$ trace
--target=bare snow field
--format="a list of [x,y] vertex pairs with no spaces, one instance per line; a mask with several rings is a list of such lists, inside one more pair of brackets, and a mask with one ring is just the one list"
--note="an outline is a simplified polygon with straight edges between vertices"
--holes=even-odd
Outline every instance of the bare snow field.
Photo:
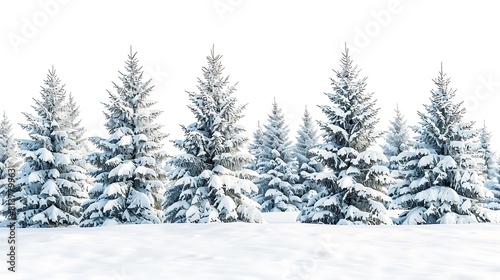
[[[296,213],[264,213],[265,224],[232,223],[226,224],[171,224],[149,225],[124,225],[89,228],[17,229],[18,244],[16,273],[9,272],[5,260],[0,271],[0,279],[114,279],[118,280],[133,279],[217,280],[284,279],[491,279],[500,279],[500,224],[397,226],[338,226],[294,223]],[[1,253],[5,259],[7,228],[0,229]]]

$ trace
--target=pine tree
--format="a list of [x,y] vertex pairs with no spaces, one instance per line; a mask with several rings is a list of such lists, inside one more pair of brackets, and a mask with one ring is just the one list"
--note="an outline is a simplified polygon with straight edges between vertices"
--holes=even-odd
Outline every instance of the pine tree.
[[191,103],[189,108],[196,118],[195,122],[187,126],[181,126],[185,135],[184,139],[173,141],[174,145],[184,153],[174,157],[167,163],[173,167],[169,175],[171,182],[166,191],[164,207],[165,211],[165,222],[175,223],[180,222],[197,223],[242,221],[247,222],[261,222],[262,218],[258,204],[247,197],[257,192],[257,188],[250,180],[258,174],[244,167],[255,159],[251,155],[242,152],[242,148],[248,140],[244,135],[245,129],[237,124],[243,116],[243,111],[246,105],[237,105],[237,100],[233,95],[236,86],[229,85],[228,77],[224,77],[222,73],[221,55],[215,55],[213,47],[211,53],[207,58],[208,65],[202,68],[203,78],[198,78],[198,92],[188,92]]
[[397,170],[398,167],[394,157],[400,154],[400,153],[409,149],[410,139],[410,131],[405,119],[398,106],[397,106],[395,110],[396,114],[390,122],[389,130],[385,136],[385,143],[383,146],[385,156],[389,159],[390,163],[389,168],[392,170]]
[[332,104],[319,106],[329,121],[319,122],[320,128],[323,132],[324,143],[318,148],[313,150],[317,155],[317,160],[328,168],[323,172],[315,173],[314,178],[325,190],[311,198],[297,220],[309,223],[340,224],[392,224],[392,220],[386,215],[386,206],[391,199],[385,194],[387,185],[392,183],[388,168],[381,165],[387,160],[382,153],[368,150],[381,135],[375,131],[375,126],[379,120],[377,116],[379,110],[376,106],[372,93],[366,93],[366,78],[358,78],[359,70],[354,66],[346,48],[341,59],[341,71],[335,71],[336,79],[331,79],[334,93],[326,93]]
[[488,131],[485,124],[483,124],[483,128],[480,129],[479,138],[479,145],[478,152],[482,159],[483,163],[481,170],[483,174],[486,178],[485,186],[493,193],[493,197],[486,198],[485,202],[488,208],[494,210],[500,210],[500,183],[499,181],[500,175],[499,171],[498,158],[496,154],[492,149],[491,144],[491,132]]
[[316,194],[322,190],[319,185],[314,182],[314,180],[310,179],[310,175],[314,173],[321,172],[323,169],[323,165],[315,159],[315,154],[310,150],[319,146],[318,132],[311,116],[306,106],[302,119],[302,123],[297,132],[296,143],[294,149],[298,164],[298,171],[299,179],[298,183],[303,185],[302,201],[307,202],[309,198]]
[[80,207],[85,195],[84,185],[79,182],[86,179],[85,171],[80,169],[72,163],[72,157],[77,153],[75,143],[69,135],[74,128],[69,125],[65,125],[66,112],[64,110],[64,105],[66,101],[66,92],[55,72],[54,67],[49,72],[41,91],[41,99],[35,101],[36,116],[30,113],[23,113],[29,123],[21,124],[22,128],[28,132],[30,139],[19,140],[20,153],[24,158],[25,162],[22,166],[15,184],[20,188],[22,197],[17,205],[18,223],[20,227],[51,227],[71,225],[77,224],[81,215]]
[[[496,180],[492,180],[486,183],[488,183],[486,185],[491,192],[492,192],[493,196],[486,199],[485,202],[488,208],[492,210],[500,210],[500,175],[497,175]],[[497,157],[496,162],[496,166],[500,166],[500,157]],[[500,174],[500,168],[497,168],[495,173],[494,171],[493,173]]]
[[106,138],[94,137],[89,138],[99,151],[89,154],[89,160],[97,168],[90,173],[95,179],[94,187],[89,192],[90,199],[85,206],[85,210],[80,226],[85,227],[98,226],[109,223],[114,224],[129,223],[133,224],[150,223],[160,223],[163,216],[161,205],[163,197],[165,175],[161,167],[167,155],[162,151],[162,140],[168,136],[161,131],[162,126],[155,121],[162,111],[150,108],[158,102],[148,99],[154,87],[150,85],[151,80],[144,81],[142,71],[135,53],[131,50],[126,62],[125,73],[120,73],[120,84],[113,83],[116,93],[109,92],[109,102],[103,104],[105,108],[104,114],[107,121],[105,125],[110,136]]
[[491,133],[487,129],[485,123],[481,129],[480,128],[479,135],[479,142],[480,148],[479,146],[478,151],[483,161],[482,172],[486,177],[487,180],[497,180],[499,177],[498,170],[499,166],[497,164],[497,157],[496,153],[492,150],[491,143]]
[[255,161],[251,162],[248,166],[249,169],[253,170],[257,170],[256,164],[258,160],[258,158],[262,150],[263,146],[263,131],[259,120],[257,128],[253,134],[253,140],[251,144],[250,142],[249,149],[249,153],[255,157]]
[[402,214],[398,222],[404,224],[462,223],[481,222],[491,221],[493,217],[491,213],[481,207],[480,202],[492,194],[483,185],[483,178],[478,172],[476,163],[473,156],[477,131],[473,129],[473,122],[463,122],[462,118],[465,112],[461,102],[454,102],[455,91],[449,87],[450,80],[441,69],[438,76],[434,81],[436,88],[431,91],[430,104],[424,105],[425,112],[418,112],[420,119],[419,126],[413,127],[416,134],[416,150],[411,152],[404,152],[397,156],[404,174],[402,183],[396,186],[393,190],[394,202],[403,208],[409,210]]
[[10,203],[14,203],[16,199],[15,199],[14,195],[19,195],[19,188],[14,187],[9,190],[9,169],[13,169],[17,174],[21,161],[17,155],[17,149],[15,141],[12,134],[12,126],[5,112],[4,112],[2,121],[0,123],[0,214],[6,218],[9,218],[9,191],[12,196]]
[[262,137],[262,148],[258,156],[257,172],[261,175],[254,181],[259,188],[259,194],[253,199],[262,205],[262,212],[271,212],[298,211],[301,207],[301,199],[296,195],[303,195],[302,185],[298,184],[299,178],[297,174],[297,163],[293,155],[293,148],[289,139],[289,129],[285,122],[285,118],[275,99],[272,105],[272,110],[268,117],[268,122],[265,126]]

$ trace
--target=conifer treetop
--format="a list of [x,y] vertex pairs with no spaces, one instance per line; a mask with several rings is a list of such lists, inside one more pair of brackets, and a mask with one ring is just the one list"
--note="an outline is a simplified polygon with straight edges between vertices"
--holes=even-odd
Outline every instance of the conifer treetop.
[[320,128],[324,131],[323,135],[325,142],[330,143],[337,148],[348,147],[352,148],[360,152],[364,151],[373,144],[381,134],[375,131],[375,127],[379,120],[377,116],[379,108],[376,108],[376,101],[373,97],[373,93],[366,92],[366,83],[367,77],[359,78],[359,71],[349,56],[349,50],[346,48],[340,60],[340,70],[333,70],[336,76],[330,79],[333,90],[331,93],[325,93],[330,100],[332,104],[319,106],[328,119],[328,122],[319,122]]
[[[457,91],[449,86],[450,82],[450,78],[446,77],[446,73],[443,70],[443,66],[441,62],[441,67],[437,78],[432,79],[437,88],[431,90],[430,104],[424,104],[425,112],[417,111],[418,115],[421,119],[420,123],[420,127],[413,127],[414,131],[418,133],[417,141],[419,141],[421,147],[432,149],[438,154],[445,155],[450,155],[450,141],[460,141],[471,138],[474,134],[467,135],[465,134],[457,134],[457,131],[461,130],[467,127],[471,129],[475,122],[462,123],[462,119],[465,112],[462,101],[458,102],[453,102]],[[421,144],[427,145],[425,147]]]

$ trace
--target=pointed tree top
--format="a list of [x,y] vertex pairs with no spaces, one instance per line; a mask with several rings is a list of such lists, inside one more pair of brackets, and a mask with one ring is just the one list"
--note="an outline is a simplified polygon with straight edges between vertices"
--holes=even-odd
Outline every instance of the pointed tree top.
[[49,70],[49,76],[54,77],[56,76],[56,72],[55,67],[53,64]]
[[213,60],[216,56],[215,55],[215,46],[216,45],[212,44],[211,51],[210,50],[211,56],[211,57]]

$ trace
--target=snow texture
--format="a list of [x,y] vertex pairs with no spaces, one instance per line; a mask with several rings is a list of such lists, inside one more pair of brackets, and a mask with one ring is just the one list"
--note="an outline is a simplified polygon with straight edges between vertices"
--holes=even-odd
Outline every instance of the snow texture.
[[[60,279],[84,280],[129,279],[157,279],[159,275],[167,275],[171,279],[197,280],[248,279],[328,279],[336,278],[353,279],[494,279],[498,272],[498,259],[500,247],[491,244],[497,244],[499,225],[491,224],[469,224],[458,227],[450,225],[403,226],[338,227],[316,225],[310,226],[294,222],[298,212],[263,213],[263,224],[251,224],[243,223],[196,225],[191,224],[131,225],[118,225],[108,222],[101,228],[80,229],[75,227],[51,229],[18,229],[17,234],[22,243],[17,252],[25,265],[19,266],[16,275],[21,279],[53,279],[55,274]],[[12,273],[3,268],[0,272],[0,279],[12,279]],[[0,228],[0,236],[8,236],[7,229]],[[68,258],[68,248],[78,253]],[[50,254],[50,261],[39,256]],[[82,273],[82,267],[93,268]]]

